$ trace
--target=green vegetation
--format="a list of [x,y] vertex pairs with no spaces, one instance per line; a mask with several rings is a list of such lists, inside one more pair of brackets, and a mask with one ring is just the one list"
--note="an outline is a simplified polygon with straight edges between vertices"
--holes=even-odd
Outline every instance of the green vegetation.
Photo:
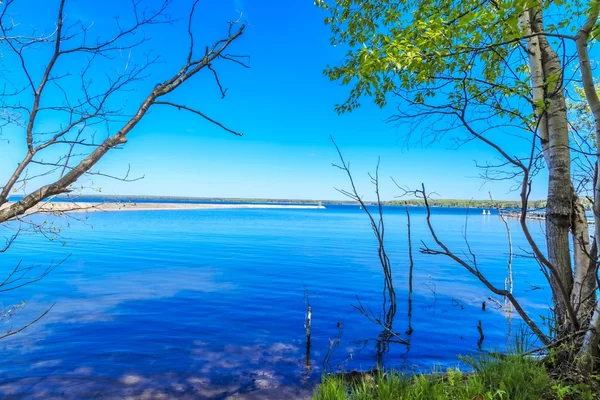
[[[521,208],[521,201],[500,200],[496,201],[488,200],[473,200],[451,199],[429,199],[428,201],[431,207],[451,207],[474,208],[488,208],[493,209],[498,207],[501,208]],[[424,200],[420,199],[413,199],[409,200],[395,200],[386,202],[385,205],[395,206],[407,204],[411,206],[424,206]],[[537,201],[529,201],[528,206],[529,209],[543,209],[546,205],[546,201],[539,200]]]
[[473,373],[464,373],[457,369],[449,369],[444,373],[422,374],[410,376],[394,372],[376,372],[372,374],[364,374],[357,378],[346,378],[340,375],[331,375],[324,378],[321,385],[315,390],[313,400],[369,400],[374,399],[397,400],[527,400],[549,399],[570,400],[591,400],[600,398],[600,394],[587,384],[576,384],[572,385],[557,383],[549,375],[542,363],[536,360],[516,355],[512,355],[500,358],[488,356],[477,359],[463,358],[473,369]]

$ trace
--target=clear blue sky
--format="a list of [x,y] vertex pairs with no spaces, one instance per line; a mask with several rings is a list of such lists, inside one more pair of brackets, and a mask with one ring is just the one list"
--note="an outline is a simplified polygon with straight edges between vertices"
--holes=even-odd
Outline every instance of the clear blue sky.
[[[114,151],[101,161],[98,168],[106,173],[123,174],[130,163],[133,176],[145,175],[145,179],[130,184],[101,178],[93,181],[106,194],[177,195],[188,196],[343,199],[333,187],[348,187],[345,175],[330,165],[338,159],[328,136],[335,138],[350,163],[362,192],[372,198],[367,172],[372,170],[381,156],[382,195],[389,199],[398,194],[388,177],[393,176],[401,184],[416,188],[422,182],[444,198],[487,198],[491,189],[495,198],[516,198],[516,193],[509,193],[510,182],[483,185],[474,161],[494,161],[495,153],[483,144],[471,143],[455,151],[450,142],[442,141],[426,148],[416,145],[406,149],[403,142],[407,127],[398,127],[384,122],[393,113],[393,107],[382,111],[365,100],[363,107],[351,114],[338,116],[333,106],[345,99],[348,90],[321,74],[326,65],[338,63],[344,52],[329,45],[329,28],[323,24],[324,13],[315,7],[312,0],[201,0],[194,29],[200,48],[227,33],[228,20],[236,19],[240,10],[248,27],[232,52],[251,56],[250,70],[223,61],[216,65],[223,85],[229,89],[223,100],[209,73],[197,78],[169,99],[193,106],[246,135],[237,137],[225,132],[192,114],[167,108],[157,108],[129,136],[129,141],[123,150]],[[154,83],[167,77],[185,57],[188,40],[183,21],[151,30],[153,50],[165,61],[153,69],[150,80],[129,95],[129,104],[137,105],[144,92]],[[120,0],[95,2],[67,0],[67,18],[93,21],[96,36],[113,25],[110,17],[125,13],[130,2]],[[33,24],[43,21],[56,7],[56,1],[49,1],[20,18]],[[3,154],[0,167],[3,174],[17,162],[22,152],[18,150]],[[175,0],[170,12],[174,16],[185,16],[191,1]],[[540,179],[532,194],[532,198],[542,198],[545,192],[545,179]],[[22,146],[15,131],[10,146]],[[10,56],[3,62],[10,67]],[[31,55],[43,60],[44,55]]]

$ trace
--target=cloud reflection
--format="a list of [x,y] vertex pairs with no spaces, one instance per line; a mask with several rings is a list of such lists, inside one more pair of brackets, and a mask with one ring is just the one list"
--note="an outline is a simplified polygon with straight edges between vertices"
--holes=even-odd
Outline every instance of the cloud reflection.
[[[180,360],[185,363],[203,365],[195,372],[165,371],[148,373],[128,372],[116,377],[107,377],[91,368],[76,368],[65,374],[45,374],[37,378],[27,377],[0,384],[0,394],[4,397],[42,399],[52,398],[71,399],[94,398],[150,399],[246,399],[250,400],[267,398],[288,399],[308,399],[313,391],[310,385],[298,385],[303,370],[301,353],[297,346],[285,343],[276,343],[269,345],[238,346],[230,345],[222,351],[211,349],[207,343],[196,342],[190,352],[188,360]],[[281,364],[287,364],[287,377],[277,373],[281,369]],[[49,368],[60,363],[60,359],[44,365]],[[30,367],[33,371],[40,365]]]

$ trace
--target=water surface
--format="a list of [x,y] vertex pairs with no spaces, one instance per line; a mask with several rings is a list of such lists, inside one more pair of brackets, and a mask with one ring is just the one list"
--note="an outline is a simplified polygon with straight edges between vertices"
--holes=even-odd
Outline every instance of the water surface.
[[[52,310],[41,320],[23,332],[0,341],[3,354],[0,364],[0,394],[13,398],[294,398],[308,395],[325,369],[372,369],[378,360],[377,339],[382,330],[353,308],[359,301],[377,316],[381,311],[383,276],[377,256],[377,243],[364,213],[356,206],[329,206],[324,210],[280,210],[274,209],[151,211],[76,214],[56,222],[62,226],[61,238],[52,242],[40,235],[22,235],[9,252],[1,255],[4,272],[18,264],[48,266],[70,256],[40,282],[1,295],[4,308],[25,301],[10,319],[2,320],[4,330],[21,326],[54,304]],[[477,353],[480,336],[476,328],[480,320],[485,333],[484,349],[503,349],[521,322],[515,315],[509,321],[480,282],[448,258],[419,254],[420,240],[434,246],[425,225],[424,209],[411,207],[415,264],[411,326],[414,332],[408,336],[408,258],[406,220],[403,208],[386,207],[386,241],[399,303],[393,328],[411,343],[410,347],[395,343],[381,357],[386,366],[411,371],[458,365],[458,356]],[[508,247],[506,229],[497,215],[484,216],[471,209],[467,237],[479,267],[500,288],[506,279]],[[526,257],[513,259],[515,293],[532,317],[546,316],[550,293],[536,264]],[[459,254],[467,250],[463,238],[467,210],[435,208],[433,220],[440,237]],[[311,346],[307,364],[304,323],[306,289],[313,311]],[[511,222],[514,249],[527,246],[515,222]],[[539,236],[544,225],[532,221],[531,230]],[[333,353],[329,344],[341,333],[341,341]],[[36,216],[40,221],[54,218]]]

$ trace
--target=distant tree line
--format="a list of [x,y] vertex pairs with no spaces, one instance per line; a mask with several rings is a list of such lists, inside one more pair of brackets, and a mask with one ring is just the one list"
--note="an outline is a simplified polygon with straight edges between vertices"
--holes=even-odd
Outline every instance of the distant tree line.
[[[496,208],[500,208],[504,209],[509,208],[521,208],[521,201],[501,200],[496,201],[488,200],[476,200],[454,199],[429,199],[429,205],[433,207],[450,207],[473,208],[488,208],[492,209]],[[404,205],[407,204],[411,206],[425,206],[424,199],[411,199],[409,200],[395,200],[386,202],[385,205],[394,206]],[[528,202],[528,209],[544,209],[546,206],[546,200],[534,200]]]

